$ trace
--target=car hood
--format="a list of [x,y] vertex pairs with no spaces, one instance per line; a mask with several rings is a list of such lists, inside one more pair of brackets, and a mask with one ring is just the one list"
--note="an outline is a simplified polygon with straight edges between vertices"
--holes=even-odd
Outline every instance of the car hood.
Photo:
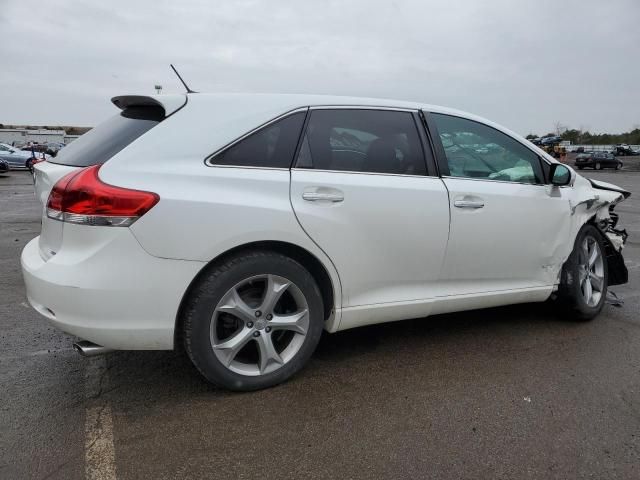
[[596,189],[603,190],[620,193],[624,196],[624,199],[626,199],[632,194],[626,190],[621,187],[605,182],[589,179],[590,184],[591,183],[592,187]]

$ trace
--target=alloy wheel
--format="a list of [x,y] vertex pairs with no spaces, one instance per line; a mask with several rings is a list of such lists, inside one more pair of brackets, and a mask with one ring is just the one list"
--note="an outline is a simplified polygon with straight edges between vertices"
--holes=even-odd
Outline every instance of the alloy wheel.
[[238,283],[226,292],[216,307],[211,319],[210,338],[212,349],[218,360],[228,369],[239,374],[251,376],[265,375],[276,371],[292,359],[303,345],[309,326],[309,310],[307,302],[301,290],[291,281],[283,277],[270,274],[249,277]]
[[604,263],[602,253],[598,242],[592,236],[586,236],[583,241],[579,251],[579,264],[578,269],[580,289],[585,303],[590,307],[594,307],[599,304],[605,287],[604,282]]

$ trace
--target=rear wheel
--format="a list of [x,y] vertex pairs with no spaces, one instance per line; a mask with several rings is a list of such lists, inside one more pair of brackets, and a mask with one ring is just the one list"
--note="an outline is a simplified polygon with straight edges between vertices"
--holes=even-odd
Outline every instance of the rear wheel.
[[594,167],[594,169],[601,170],[602,168],[602,166],[600,162],[597,162]]
[[621,169],[623,165],[622,162],[618,162],[616,165],[615,169],[618,170],[620,170]]
[[575,320],[589,320],[598,315],[603,308],[606,296],[608,280],[607,264],[604,255],[604,244],[600,233],[593,225],[585,225],[577,235],[573,251],[563,266],[559,291],[559,300]]
[[269,387],[285,381],[304,366],[317,346],[323,329],[323,304],[320,292],[312,276],[301,264],[281,254],[265,251],[256,251],[240,255],[212,268],[199,282],[189,296],[183,316],[183,332],[186,351],[196,367],[211,382],[232,390],[246,391]]

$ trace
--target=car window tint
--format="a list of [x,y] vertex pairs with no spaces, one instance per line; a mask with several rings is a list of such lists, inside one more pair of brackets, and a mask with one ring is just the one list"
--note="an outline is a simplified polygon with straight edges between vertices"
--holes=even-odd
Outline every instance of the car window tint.
[[537,155],[519,142],[505,134],[489,126],[463,118],[440,114],[430,114],[436,125],[443,145],[450,173],[450,176],[534,184],[543,183],[543,176],[540,161]]
[[411,113],[395,111],[355,109],[321,109],[312,111],[296,164],[297,168],[308,168],[324,170],[379,173],[418,175],[426,174],[425,160],[416,125]]
[[305,117],[305,112],[298,112],[287,116],[264,127],[236,143],[215,156],[210,162],[216,165],[262,167],[277,168],[290,168]]
[[89,131],[63,149],[55,158],[51,158],[49,162],[59,164],[80,167],[95,165],[104,163],[159,123],[164,117],[164,111],[161,107],[141,106],[132,106],[115,115]]

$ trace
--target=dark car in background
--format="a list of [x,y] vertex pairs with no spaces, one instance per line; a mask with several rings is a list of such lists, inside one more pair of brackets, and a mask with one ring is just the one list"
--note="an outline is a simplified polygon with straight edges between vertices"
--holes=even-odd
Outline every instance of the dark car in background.
[[20,149],[23,151],[29,151],[29,152],[33,151],[39,153],[46,153],[47,147],[47,146],[48,145],[44,144],[35,143],[31,145],[25,145]]
[[55,157],[57,154],[65,145],[64,143],[54,142],[49,142],[47,143],[35,143],[31,145],[25,145],[21,147],[21,151],[26,151],[40,153],[45,153],[51,156]]
[[617,156],[631,156],[640,155],[640,151],[637,151],[628,145],[624,144],[620,145],[616,145],[614,150],[614,154]]
[[616,158],[613,154],[606,152],[592,152],[588,153],[578,154],[575,160],[575,166],[580,170],[587,167],[599,170],[605,168],[612,168],[619,170],[623,165],[621,161]]

